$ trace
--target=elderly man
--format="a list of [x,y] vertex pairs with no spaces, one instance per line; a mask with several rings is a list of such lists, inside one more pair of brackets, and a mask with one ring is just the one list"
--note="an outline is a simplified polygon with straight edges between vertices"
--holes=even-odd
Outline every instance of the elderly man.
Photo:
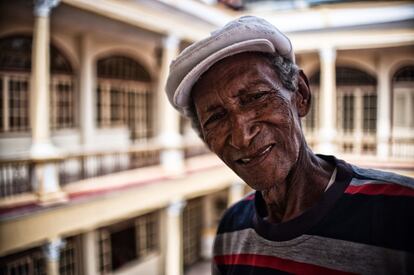
[[166,90],[170,101],[177,110],[192,119],[193,126],[210,149],[251,187],[256,190],[255,194],[247,197],[227,210],[220,224],[215,242],[213,268],[217,274],[274,274],[297,273],[301,274],[352,273],[375,274],[414,274],[414,183],[412,179],[384,172],[362,169],[330,156],[317,155],[307,146],[301,127],[301,118],[308,113],[311,102],[311,93],[307,78],[297,66],[289,39],[276,28],[264,20],[256,17],[246,16],[232,22],[184,50],[172,64]]

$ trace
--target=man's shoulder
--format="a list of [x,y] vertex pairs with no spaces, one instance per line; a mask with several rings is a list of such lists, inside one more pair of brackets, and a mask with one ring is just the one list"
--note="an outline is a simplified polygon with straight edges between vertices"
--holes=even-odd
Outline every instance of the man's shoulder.
[[363,193],[369,195],[384,195],[403,196],[407,196],[414,197],[414,179],[409,177],[390,172],[387,172],[379,170],[362,168],[355,165],[351,165],[354,175],[352,180],[345,193]]
[[236,203],[232,205],[229,209],[227,209],[221,219],[220,224],[218,230],[218,234],[240,230],[252,227],[252,223],[254,212],[254,204],[255,192],[251,192],[242,199]]

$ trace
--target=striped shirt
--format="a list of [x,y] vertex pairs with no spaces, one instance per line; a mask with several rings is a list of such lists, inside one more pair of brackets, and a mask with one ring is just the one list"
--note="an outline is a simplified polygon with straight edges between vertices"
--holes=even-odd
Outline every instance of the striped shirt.
[[390,173],[356,167],[329,156],[319,156],[336,165],[337,169],[336,179],[317,204],[299,216],[289,221],[277,224],[267,222],[265,218],[267,216],[265,204],[260,192],[249,195],[226,211],[220,223],[214,246],[213,270],[215,274],[260,275],[273,274],[414,274],[414,183],[413,179]]

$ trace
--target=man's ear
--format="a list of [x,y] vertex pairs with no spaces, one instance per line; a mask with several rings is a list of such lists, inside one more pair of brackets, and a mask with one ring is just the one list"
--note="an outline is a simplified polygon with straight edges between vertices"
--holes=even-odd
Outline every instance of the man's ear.
[[296,92],[296,104],[299,116],[303,117],[309,112],[311,105],[311,93],[308,79],[304,73],[303,70],[299,70],[298,83],[298,88]]

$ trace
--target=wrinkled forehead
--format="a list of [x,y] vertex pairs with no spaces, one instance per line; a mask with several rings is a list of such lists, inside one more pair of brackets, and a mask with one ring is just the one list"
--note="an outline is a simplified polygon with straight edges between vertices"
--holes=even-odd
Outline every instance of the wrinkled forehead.
[[231,56],[223,59],[217,62],[204,73],[201,76],[194,85],[191,92],[192,99],[201,97],[205,98],[210,91],[233,88],[232,90],[236,92],[244,86],[269,82],[269,85],[279,79],[268,57],[260,53],[252,52],[247,52]]

